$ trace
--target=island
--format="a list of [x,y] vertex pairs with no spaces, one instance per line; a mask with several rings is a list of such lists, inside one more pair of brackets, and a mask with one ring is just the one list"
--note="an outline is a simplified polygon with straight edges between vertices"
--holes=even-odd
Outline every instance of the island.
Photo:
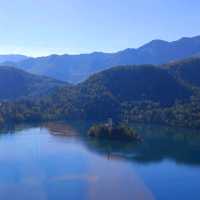
[[138,133],[132,128],[128,126],[128,125],[124,123],[120,123],[114,124],[111,122],[107,122],[109,123],[97,124],[91,126],[88,132],[88,134],[90,137],[94,137],[100,139],[119,140],[129,141],[131,140],[138,141],[142,141],[142,139]]

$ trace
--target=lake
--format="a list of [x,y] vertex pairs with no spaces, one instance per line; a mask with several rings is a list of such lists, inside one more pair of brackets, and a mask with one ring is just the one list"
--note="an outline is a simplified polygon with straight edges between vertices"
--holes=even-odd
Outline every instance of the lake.
[[40,125],[23,125],[2,130],[0,136],[0,199],[5,200],[113,200],[178,200],[176,199],[186,200],[190,199],[195,200],[200,200],[200,132],[186,129],[181,129],[152,125],[143,125],[137,124],[133,125],[143,137],[145,141],[141,144],[130,142],[126,143],[118,141],[111,142],[107,141],[100,141],[86,137],[87,130],[90,123],[83,122],[65,123],[61,122],[57,123],[47,123]]

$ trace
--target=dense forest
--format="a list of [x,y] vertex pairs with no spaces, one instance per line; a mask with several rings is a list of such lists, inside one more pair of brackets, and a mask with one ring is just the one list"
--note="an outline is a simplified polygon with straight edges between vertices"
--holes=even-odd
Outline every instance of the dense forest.
[[17,69],[12,67],[2,66],[0,68],[0,100],[15,100],[21,98],[33,97],[46,95],[50,93],[56,89],[57,88],[65,85],[68,84],[48,77],[40,76],[31,74],[22,70]]
[[11,102],[5,101],[1,102],[0,107],[0,123],[11,122],[22,122],[67,119],[98,120],[105,120],[111,117],[113,120],[120,121],[139,122],[158,123],[175,126],[182,126],[187,127],[200,128],[200,83],[199,79],[200,69],[200,59],[195,58],[160,66],[146,65],[118,66],[96,74],[92,76],[84,82],[74,86],[68,85],[56,90],[52,94],[39,98],[25,99]]

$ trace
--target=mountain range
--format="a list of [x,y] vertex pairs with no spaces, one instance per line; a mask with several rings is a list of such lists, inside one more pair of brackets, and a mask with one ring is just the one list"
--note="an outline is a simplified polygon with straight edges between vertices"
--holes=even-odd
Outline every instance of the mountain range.
[[5,63],[10,65],[38,75],[43,75],[51,77],[56,79],[73,83],[77,83],[83,81],[91,75],[97,72],[119,65],[147,64],[151,64],[158,65],[171,62],[178,60],[200,55],[200,36],[195,36],[197,37],[187,38],[185,37],[173,42],[169,42],[161,40],[154,40],[136,49],[127,49],[114,53],[109,53],[95,52],[90,54],[70,55],[52,55],[45,57],[32,58],[24,59],[18,62],[12,62],[13,60],[10,60],[11,62]]
[[7,55],[0,55],[0,63],[11,62],[18,62],[28,59],[29,57],[23,55],[13,54],[9,54]]
[[23,122],[32,121],[70,119],[83,120],[105,120],[111,117],[115,120],[122,120],[126,118],[134,122],[144,122],[163,123],[169,125],[195,127],[200,127],[200,83],[199,79],[200,69],[200,58],[189,58],[189,59],[178,61],[163,65],[131,65],[114,67],[95,74],[86,80],[76,85],[67,85],[54,90],[49,94],[40,98],[32,98],[25,101],[19,101],[16,103],[9,102],[1,105],[0,116],[2,121]]
[[192,58],[177,62],[175,62],[170,64],[157,66],[153,65],[134,65],[114,67],[95,74],[85,81],[75,86],[68,87],[64,87],[55,93],[52,97],[55,106],[58,105],[64,105],[59,112],[66,113],[65,116],[75,116],[75,118],[93,119],[104,120],[110,117],[118,117],[123,104],[129,103],[140,104],[147,102],[159,105],[162,108],[174,106],[178,102],[189,102],[192,97],[196,95],[196,89],[200,92],[199,72],[200,74],[200,58]]

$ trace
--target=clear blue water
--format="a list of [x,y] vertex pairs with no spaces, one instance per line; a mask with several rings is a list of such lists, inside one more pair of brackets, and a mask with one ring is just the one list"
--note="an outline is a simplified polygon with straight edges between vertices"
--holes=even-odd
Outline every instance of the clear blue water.
[[142,144],[101,141],[99,141],[85,137],[87,129],[87,124],[83,122],[71,125],[62,123],[49,123],[44,125],[31,127],[18,127],[8,131],[4,129],[0,135],[0,199],[5,200],[113,200],[175,200],[179,199],[184,200],[200,200],[200,133],[196,131],[153,126],[135,125],[136,129],[144,136],[144,141]]

